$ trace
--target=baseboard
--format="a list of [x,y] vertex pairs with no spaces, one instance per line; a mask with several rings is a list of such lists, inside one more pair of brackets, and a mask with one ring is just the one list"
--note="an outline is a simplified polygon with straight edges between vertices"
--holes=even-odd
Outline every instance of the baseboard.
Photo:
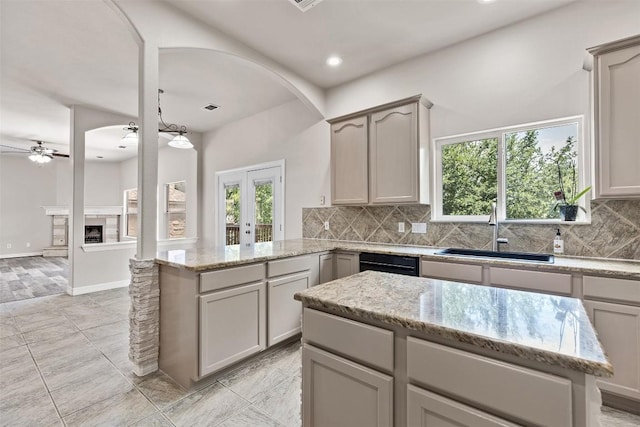
[[129,287],[130,281],[128,280],[123,280],[121,281],[107,282],[94,285],[84,286],[75,288],[67,287],[67,294],[75,296],[90,293],[102,291],[112,289],[125,287]]
[[635,414],[640,416],[640,407],[638,401],[628,398],[616,395],[610,394],[602,390],[602,400],[604,405],[608,406]]
[[9,258],[29,257],[38,256],[42,256],[43,252],[41,251],[39,252],[22,253],[12,254],[4,254],[0,255],[0,259]]

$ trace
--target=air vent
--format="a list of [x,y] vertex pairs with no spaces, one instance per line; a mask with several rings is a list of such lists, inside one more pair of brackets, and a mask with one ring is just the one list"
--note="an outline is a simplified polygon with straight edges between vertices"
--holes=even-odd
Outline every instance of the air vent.
[[203,110],[213,111],[214,110],[220,108],[220,107],[221,106],[210,103],[202,107]]
[[288,0],[293,4],[299,9],[304,12],[308,10],[314,6],[322,1],[323,0]]

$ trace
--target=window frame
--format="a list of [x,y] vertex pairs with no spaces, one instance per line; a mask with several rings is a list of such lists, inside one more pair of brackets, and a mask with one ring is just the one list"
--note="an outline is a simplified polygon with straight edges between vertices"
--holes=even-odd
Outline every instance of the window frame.
[[498,220],[504,223],[531,224],[591,224],[590,203],[585,202],[590,199],[589,195],[580,199],[577,204],[585,209],[586,213],[580,210],[576,221],[563,221],[559,219],[506,219],[506,155],[505,151],[506,143],[506,134],[560,126],[575,123],[577,124],[576,142],[575,149],[577,153],[576,163],[578,168],[578,188],[582,189],[587,187],[591,181],[590,153],[586,141],[586,136],[584,114],[566,117],[497,128],[437,138],[432,139],[432,148],[434,155],[433,170],[434,168],[433,200],[431,214],[431,222],[466,222],[487,223],[490,212],[485,215],[443,215],[442,172],[442,147],[448,145],[479,140],[494,138],[498,140],[497,155],[497,201],[496,205]]
[[133,215],[133,214],[137,215],[137,207],[135,212],[130,212],[128,204],[128,193],[135,190],[137,193],[137,187],[126,189],[123,192],[123,197],[124,213],[122,222],[123,226],[122,234],[124,239],[133,240],[137,239],[137,232],[135,237],[128,234],[129,224],[129,215]]
[[[167,239],[172,240],[176,240],[183,239],[187,238],[187,232],[186,228],[187,220],[187,184],[186,180],[180,180],[169,182],[164,184],[164,226],[163,228]],[[180,210],[174,210],[170,211],[169,204],[169,189],[172,184],[184,183],[185,192],[185,202],[184,209]],[[185,227],[184,236],[172,238],[169,231],[170,215],[176,213],[184,213],[185,219]]]

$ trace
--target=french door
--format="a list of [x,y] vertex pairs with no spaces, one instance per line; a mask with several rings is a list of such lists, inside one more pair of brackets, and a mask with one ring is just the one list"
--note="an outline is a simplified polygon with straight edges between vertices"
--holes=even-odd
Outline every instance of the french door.
[[267,242],[284,239],[284,219],[283,162],[275,166],[273,164],[256,166],[218,173],[218,245],[235,245],[250,246],[256,243]]

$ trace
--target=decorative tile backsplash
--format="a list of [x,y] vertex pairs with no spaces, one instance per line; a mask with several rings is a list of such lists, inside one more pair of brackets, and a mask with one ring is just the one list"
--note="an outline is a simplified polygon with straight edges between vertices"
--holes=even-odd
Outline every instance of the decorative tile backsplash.
[[[488,224],[449,222],[430,222],[431,214],[429,205],[392,205],[388,206],[342,207],[303,208],[303,238],[309,238],[444,247],[491,249],[492,229]],[[564,255],[640,260],[640,200],[628,200],[591,201],[591,225],[546,225],[500,224],[499,236],[509,238],[509,244],[503,250],[520,252],[551,253],[556,229],[560,227],[564,242]],[[427,222],[427,234],[411,234],[411,222]],[[405,232],[398,232],[398,222],[405,222]],[[329,231],[324,230],[324,221],[329,221]]]

